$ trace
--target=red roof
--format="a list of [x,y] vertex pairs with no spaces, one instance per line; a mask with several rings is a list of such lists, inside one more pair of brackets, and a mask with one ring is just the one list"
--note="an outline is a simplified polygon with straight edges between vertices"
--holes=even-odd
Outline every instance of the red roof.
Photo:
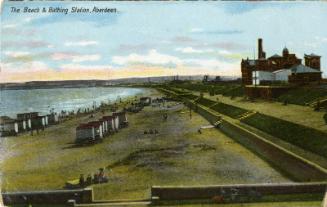
[[112,120],[113,118],[113,116],[104,116],[103,115],[102,120]]
[[126,113],[123,111],[119,112],[113,112],[113,116],[125,115],[124,114]]
[[89,128],[98,127],[101,125],[101,122],[97,121],[92,121],[92,122],[80,124],[76,129],[85,129]]

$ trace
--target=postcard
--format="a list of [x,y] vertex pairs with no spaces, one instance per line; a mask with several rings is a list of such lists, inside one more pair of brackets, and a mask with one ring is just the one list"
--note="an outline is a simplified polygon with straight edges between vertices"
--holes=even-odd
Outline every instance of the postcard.
[[327,206],[327,26],[327,3],[323,1],[218,1],[16,1],[6,0],[1,3],[0,128],[0,206],[56,207],[71,206],[201,206],[302,207]]

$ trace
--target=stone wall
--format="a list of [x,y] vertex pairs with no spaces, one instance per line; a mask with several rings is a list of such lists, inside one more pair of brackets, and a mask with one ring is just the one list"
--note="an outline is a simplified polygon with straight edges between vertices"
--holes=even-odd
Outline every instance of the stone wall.
[[305,182],[316,181],[320,181],[327,180],[327,171],[319,166],[309,161],[304,159],[293,153],[269,141],[264,139],[257,135],[247,130],[242,127],[224,120],[223,120],[221,125],[219,127],[221,131],[258,155],[267,161],[282,172],[287,175],[291,178],[297,181]]
[[85,188],[87,189],[73,190],[63,190],[49,191],[27,192],[4,193],[2,193],[2,196],[4,205],[29,204],[67,204],[68,200],[72,199],[76,201],[76,203],[91,203],[93,200],[93,192],[92,188]]
[[226,198],[232,196],[244,196],[249,198],[251,197],[261,197],[269,195],[275,195],[304,194],[308,193],[311,194],[320,194],[323,198],[327,185],[327,183],[287,183],[285,184],[255,184],[233,185],[223,185],[209,186],[187,187],[169,187],[153,186],[151,189],[151,193],[152,199],[155,199],[159,201],[172,200],[209,199],[213,200],[218,197],[222,196]]

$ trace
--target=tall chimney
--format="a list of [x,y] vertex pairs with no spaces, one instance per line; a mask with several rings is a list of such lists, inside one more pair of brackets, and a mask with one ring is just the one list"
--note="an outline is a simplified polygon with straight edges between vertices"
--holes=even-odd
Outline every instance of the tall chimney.
[[258,40],[258,59],[262,58],[263,56],[262,40],[260,37]]

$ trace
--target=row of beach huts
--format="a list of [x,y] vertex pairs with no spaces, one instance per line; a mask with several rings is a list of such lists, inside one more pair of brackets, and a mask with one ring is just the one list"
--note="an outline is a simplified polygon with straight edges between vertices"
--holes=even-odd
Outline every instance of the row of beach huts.
[[116,132],[120,129],[128,126],[128,122],[127,118],[126,113],[125,111],[121,111],[119,112],[113,112],[112,115],[108,116],[104,116],[98,120],[96,121],[91,121],[87,123],[83,123],[79,125],[76,129],[76,136],[75,143],[78,144],[92,143],[100,141],[105,137]]
[[[126,111],[135,112],[141,111],[143,107],[151,104],[151,97],[141,97],[139,103],[123,111],[119,112],[113,112],[111,116],[104,116],[99,120],[81,124],[76,128],[76,142],[82,142],[86,140],[96,140],[101,139],[111,133],[118,131],[118,129],[122,128],[128,125],[128,123],[126,115]],[[39,112],[28,112],[26,113],[20,113],[16,115],[16,118],[12,118],[8,116],[0,116],[0,137],[15,136],[21,133],[27,132],[31,132],[32,135],[34,131],[44,130],[47,126],[57,124],[62,121],[67,117],[67,114],[65,113],[50,112],[49,114],[42,114]],[[88,111],[88,110],[84,113],[92,113],[93,111]]]
[[150,97],[141,97],[138,103],[132,104],[132,106],[123,110],[119,112],[113,112],[112,115],[107,116],[103,116],[103,117],[96,121],[91,121],[87,123],[83,123],[76,127],[76,135],[75,144],[85,144],[89,143],[102,142],[103,138],[118,131],[120,129],[128,126],[128,120],[126,115],[126,111],[136,113],[143,109],[144,106],[149,106],[152,101]]
[[16,118],[11,118],[7,116],[0,116],[0,137],[9,136],[14,136],[20,133],[27,132],[25,131],[30,131],[44,129],[49,125],[57,124],[59,121],[59,117],[57,113],[52,113],[44,115],[42,115],[38,112],[30,112],[26,113],[21,113],[16,115]]

